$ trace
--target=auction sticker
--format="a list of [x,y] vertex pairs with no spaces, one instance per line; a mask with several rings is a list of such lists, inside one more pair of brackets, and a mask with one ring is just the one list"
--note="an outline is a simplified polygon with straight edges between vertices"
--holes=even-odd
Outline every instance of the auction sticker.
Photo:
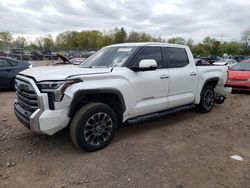
[[120,48],[116,51],[119,52],[129,52],[133,49],[129,48]]

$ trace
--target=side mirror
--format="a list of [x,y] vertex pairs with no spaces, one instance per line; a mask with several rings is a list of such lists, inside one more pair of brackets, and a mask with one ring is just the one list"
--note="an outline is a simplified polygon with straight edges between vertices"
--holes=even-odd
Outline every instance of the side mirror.
[[157,62],[153,59],[144,59],[139,62],[139,67],[132,67],[132,70],[137,71],[141,71],[152,70],[156,70],[157,66]]

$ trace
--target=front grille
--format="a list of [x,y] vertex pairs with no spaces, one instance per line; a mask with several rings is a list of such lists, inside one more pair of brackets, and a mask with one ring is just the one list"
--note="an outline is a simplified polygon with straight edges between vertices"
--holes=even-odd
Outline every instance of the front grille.
[[49,107],[50,110],[54,110],[55,109],[54,102],[54,97],[53,93],[48,93],[48,97]]
[[35,90],[32,85],[28,82],[24,80],[18,79],[16,79],[15,82],[16,96],[15,111],[19,120],[29,128],[30,128],[29,125],[30,117],[38,108],[38,99]]

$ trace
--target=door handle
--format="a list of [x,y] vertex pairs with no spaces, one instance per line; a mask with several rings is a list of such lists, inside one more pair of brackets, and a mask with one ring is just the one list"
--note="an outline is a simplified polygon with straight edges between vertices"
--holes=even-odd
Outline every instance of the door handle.
[[196,76],[198,74],[194,72],[192,72],[191,71],[190,76]]
[[164,74],[160,76],[160,79],[166,79],[170,77],[168,76]]

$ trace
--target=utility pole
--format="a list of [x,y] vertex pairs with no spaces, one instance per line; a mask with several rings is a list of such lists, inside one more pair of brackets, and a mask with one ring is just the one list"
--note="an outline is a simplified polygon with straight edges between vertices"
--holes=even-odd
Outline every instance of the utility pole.
[[18,45],[19,47],[20,59],[22,62],[22,50],[20,44]]
[[247,45],[249,48],[250,44],[250,34],[247,38],[246,43],[247,41]]
[[221,45],[223,43],[223,39],[224,35],[225,34],[221,33]]

